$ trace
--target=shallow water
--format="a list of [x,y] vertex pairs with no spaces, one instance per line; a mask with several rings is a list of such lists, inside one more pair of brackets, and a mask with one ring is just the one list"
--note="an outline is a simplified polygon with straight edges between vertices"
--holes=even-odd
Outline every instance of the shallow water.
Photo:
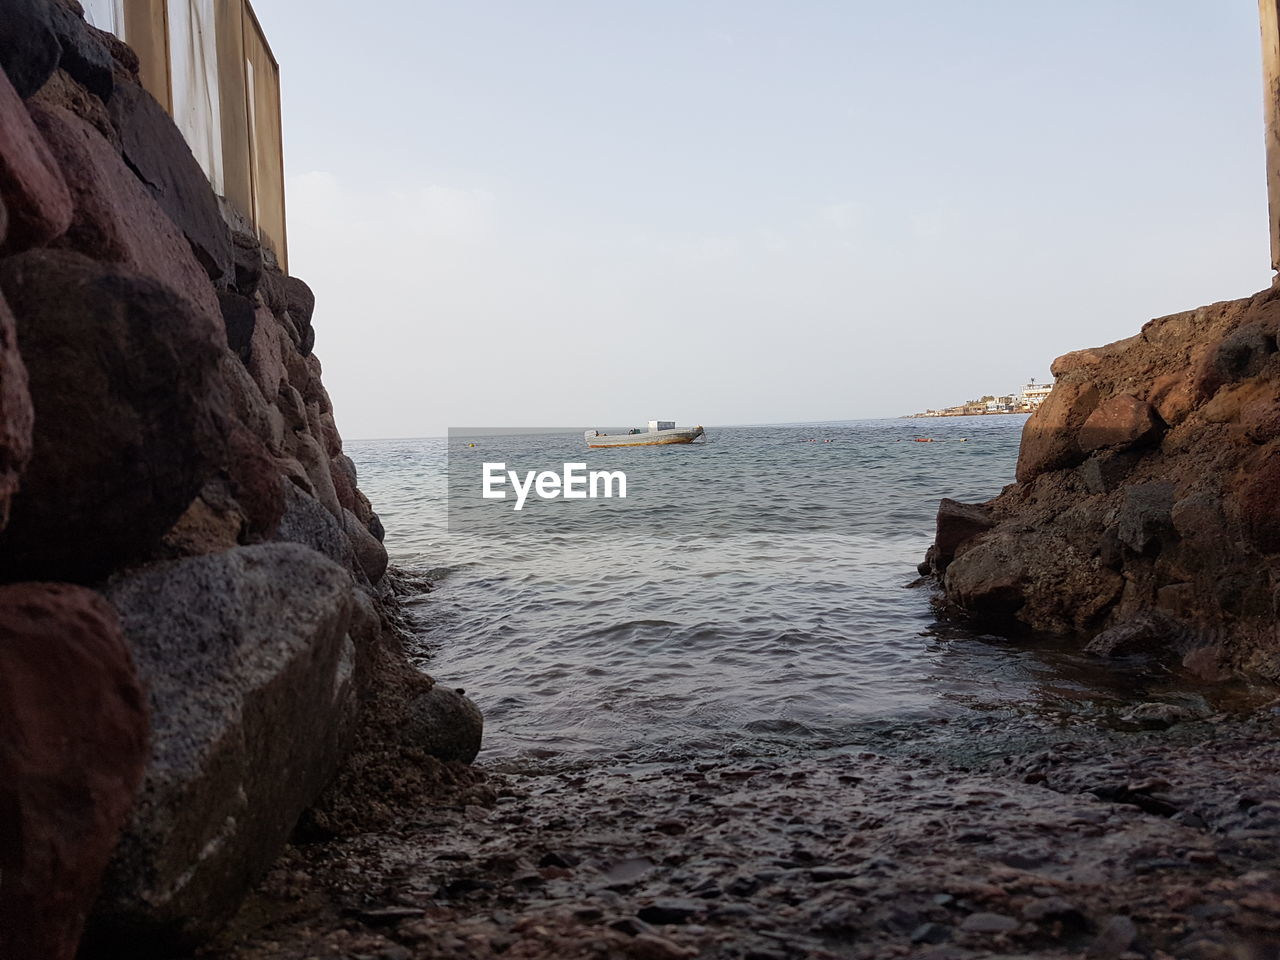
[[[1012,643],[936,622],[927,587],[915,586],[917,563],[930,543],[938,499],[986,500],[1012,480],[1023,416],[1002,416],[710,429],[710,444],[587,452],[580,435],[486,437],[474,443],[433,439],[349,443],[363,488],[382,515],[393,562],[430,576],[436,589],[412,606],[431,674],[466,689],[486,713],[486,757],[658,755],[771,747],[829,748],[889,735],[899,723],[956,718],[1031,702],[1044,712],[1069,717],[1148,688],[1149,696],[1175,695],[1166,677],[1136,673],[1122,678],[1064,650]],[[461,491],[478,489],[480,463],[490,459],[531,468],[573,459],[629,473],[628,501],[530,501],[520,514],[498,501],[462,503]],[[943,442],[913,443],[922,432]],[[452,458],[454,511],[448,507]]]

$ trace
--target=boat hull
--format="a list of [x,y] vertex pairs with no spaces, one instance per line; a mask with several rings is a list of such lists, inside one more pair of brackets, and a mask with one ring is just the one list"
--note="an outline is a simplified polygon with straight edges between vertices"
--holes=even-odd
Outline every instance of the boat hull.
[[703,427],[699,426],[692,428],[685,428],[633,434],[622,434],[591,436],[585,438],[589,448],[631,447],[682,444],[688,444],[704,435]]

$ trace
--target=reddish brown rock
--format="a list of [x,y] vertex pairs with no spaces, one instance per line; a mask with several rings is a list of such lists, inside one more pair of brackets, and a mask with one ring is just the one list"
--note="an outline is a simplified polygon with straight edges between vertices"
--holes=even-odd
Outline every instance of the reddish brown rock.
[[7,235],[0,239],[0,255],[47,243],[66,232],[72,220],[72,199],[57,162],[34,123],[26,107],[4,75],[0,73],[0,193],[3,197],[9,220]]
[[338,456],[330,460],[331,475],[338,501],[345,510],[354,512],[356,508],[356,474],[354,464],[347,456]]
[[272,454],[278,456],[284,452],[285,423],[280,411],[276,406],[267,402],[245,366],[235,355],[228,352],[223,355],[221,365],[223,378],[226,384],[228,407],[231,415],[246,427],[265,444]]
[[310,325],[314,311],[315,297],[309,286],[305,282],[298,278],[290,276],[284,276],[281,285],[286,309],[300,329]]
[[385,574],[388,564],[388,555],[384,546],[355,515],[351,510],[343,509],[341,522],[343,530],[352,546],[358,565],[372,584],[377,584]]
[[229,460],[227,471],[231,492],[244,514],[249,535],[255,537],[267,537],[278,525],[284,509],[284,503],[281,486],[281,472],[266,446],[245,427],[237,424],[232,427],[229,437]]
[[1273,383],[1269,396],[1260,396],[1245,404],[1240,415],[1241,430],[1248,440],[1261,444],[1280,438],[1280,390]]
[[1011,623],[1026,602],[1025,589],[1026,572],[1016,551],[1009,551],[1003,542],[979,543],[965,554],[962,562],[952,562],[947,569],[945,583],[948,595],[971,614],[993,623]]
[[111,115],[120,135],[124,158],[157,202],[186,238],[195,256],[210,278],[225,287],[235,282],[231,233],[219,210],[218,202],[206,176],[177,127],[163,107],[138,84],[124,84],[115,90],[110,102]]
[[979,504],[967,504],[944,498],[940,504],[937,516],[933,558],[933,567],[936,572],[944,572],[959,550],[976,537],[989,530],[995,525],[988,506]]
[[0,296],[0,532],[8,522],[10,500],[19,488],[21,475],[31,456],[33,421],[33,413],[28,387],[28,377],[18,349],[14,322],[6,302]]
[[1020,482],[1026,483],[1043,473],[1072,466],[1080,462],[1084,456],[1076,440],[1078,431],[1098,403],[1098,390],[1090,381],[1062,381],[1057,383],[1048,397],[1024,425],[1017,467],[1017,477]]
[[310,354],[305,357],[305,364],[308,374],[305,387],[299,387],[307,404],[319,403],[320,414],[332,412],[332,405],[322,380],[322,366],[316,354]]
[[112,124],[110,115],[103,102],[74,80],[65,70],[59,68],[29,101],[30,105],[46,109],[57,107],[65,109],[84,120],[92,126],[115,147],[119,147],[119,133]]
[[1271,447],[1246,464],[1239,477],[1235,498],[1244,534],[1250,544],[1264,554],[1280,554],[1280,447]]
[[191,504],[174,525],[165,535],[163,543],[167,553],[176,557],[195,556],[222,552],[240,544],[244,521],[242,514],[228,498],[226,503],[213,503],[202,493]]
[[279,324],[266,308],[259,306],[256,311],[250,338],[248,369],[264,398],[273,403],[278,394],[282,383],[288,381],[283,359],[284,352],[291,349]]
[[1104,448],[1124,449],[1149,443],[1160,435],[1163,425],[1150,405],[1128,394],[1118,394],[1101,403],[1086,419],[1078,435],[1077,441],[1081,450],[1088,453]]
[[147,750],[148,724],[145,697],[113,608],[94,592],[62,584],[21,584],[0,588],[0,763],[0,957],[72,960],[103,872],[142,779]]
[[[1101,646],[1131,637],[1136,625],[1160,623],[1159,637],[1144,627],[1154,646],[1179,656],[1197,647],[1214,647],[1223,669],[1256,670],[1271,679],[1280,678],[1280,637],[1275,630],[1280,591],[1280,286],[1246,299],[1215,304],[1148,322],[1137,337],[1058,358],[1053,369],[1060,378],[1044,406],[1025,425],[1016,483],[990,503],[996,526],[964,548],[946,569],[943,585],[949,602],[998,629],[1010,625],[1083,638],[1101,632]],[[929,568],[937,572],[937,547]]]
[[1158,377],[1153,383],[1147,399],[1161,419],[1169,425],[1178,425],[1190,413],[1200,399],[1192,376],[1189,371],[1181,370]]
[[195,319],[189,302],[154,281],[117,265],[95,263],[71,251],[39,249],[0,262],[0,285],[18,320],[18,340],[28,372],[35,417],[33,454],[20,491],[12,500],[10,524],[0,536],[0,576],[89,580],[147,553],[182,514],[205,481],[225,460],[224,388],[218,363],[226,350],[215,342],[207,325]]
[[123,264],[152,277],[191,302],[190,322],[203,324],[222,344],[226,344],[221,313],[213,286],[192,253],[185,238],[113,148],[92,126],[66,110],[33,105],[32,116],[62,169],[75,208],[70,227],[58,243],[91,257]]
[[308,434],[296,433],[289,439],[290,451],[302,465],[311,484],[316,499],[336,518],[340,518],[342,508],[338,498],[332,475],[330,461],[316,440]]

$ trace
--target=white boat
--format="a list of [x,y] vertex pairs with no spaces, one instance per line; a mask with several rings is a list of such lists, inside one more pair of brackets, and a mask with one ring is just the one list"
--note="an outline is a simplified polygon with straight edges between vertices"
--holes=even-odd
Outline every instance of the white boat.
[[584,436],[589,448],[645,446],[677,444],[688,444],[701,437],[705,438],[705,432],[701,425],[690,428],[677,428],[674,421],[649,420],[647,430],[633,429],[623,433],[608,434],[597,430],[587,430]]

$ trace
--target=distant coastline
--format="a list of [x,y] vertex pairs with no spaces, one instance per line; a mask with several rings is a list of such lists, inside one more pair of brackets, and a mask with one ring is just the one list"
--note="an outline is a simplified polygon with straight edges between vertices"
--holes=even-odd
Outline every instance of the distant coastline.
[[1033,378],[1017,391],[1002,395],[985,395],[978,399],[940,409],[929,409],[923,412],[906,415],[902,418],[924,418],[1022,414],[1033,413],[1053,390],[1053,383],[1037,383]]
[[906,415],[902,415],[899,419],[938,418],[947,417],[978,416],[1005,415],[1027,415],[1035,411],[1033,407],[1028,409],[1000,410],[986,410],[964,411],[951,409],[943,410],[934,410]]

